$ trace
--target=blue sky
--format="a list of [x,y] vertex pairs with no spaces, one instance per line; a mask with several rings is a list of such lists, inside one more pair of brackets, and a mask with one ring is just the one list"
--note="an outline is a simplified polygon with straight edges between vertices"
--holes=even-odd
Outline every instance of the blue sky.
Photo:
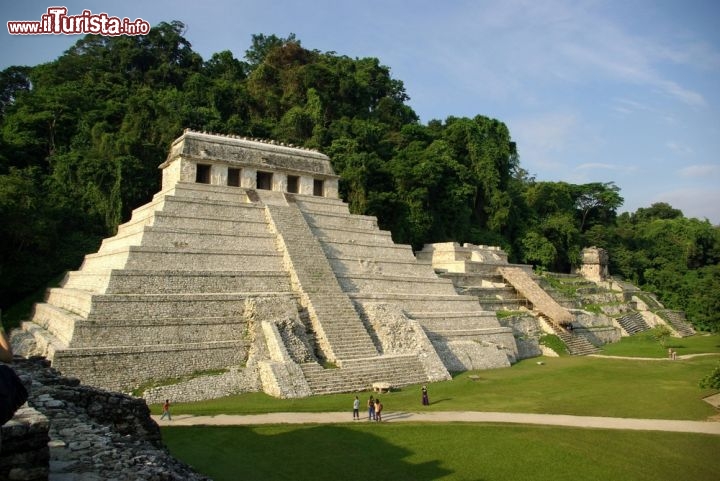
[[412,106],[423,122],[454,116],[484,115],[505,121],[519,149],[521,166],[538,179],[578,183],[615,181],[626,201],[620,211],[633,211],[656,202],[667,202],[687,215],[720,223],[720,0],[585,0],[351,1],[228,0],[86,1],[44,2],[29,0],[1,4],[0,70],[12,65],[33,65],[55,59],[79,38],[59,35],[10,36],[4,23],[9,20],[38,20],[49,6],[66,6],[70,14],[79,14],[85,9],[113,16],[144,19],[154,25],[161,21],[182,20],[187,26],[185,36],[205,60],[218,51],[230,50],[241,59],[253,33],[295,34],[305,47],[356,57],[378,57],[405,86]]

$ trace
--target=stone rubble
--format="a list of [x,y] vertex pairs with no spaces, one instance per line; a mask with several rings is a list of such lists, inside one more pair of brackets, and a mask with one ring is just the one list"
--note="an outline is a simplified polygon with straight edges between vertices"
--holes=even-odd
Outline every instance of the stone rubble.
[[78,380],[60,376],[44,358],[16,359],[13,367],[26,384],[30,383],[28,405],[46,416],[49,422],[49,481],[159,481],[182,480],[197,481],[210,479],[195,472],[188,466],[171,456],[162,443],[160,429],[151,418],[149,409],[143,400],[126,395],[81,385]]

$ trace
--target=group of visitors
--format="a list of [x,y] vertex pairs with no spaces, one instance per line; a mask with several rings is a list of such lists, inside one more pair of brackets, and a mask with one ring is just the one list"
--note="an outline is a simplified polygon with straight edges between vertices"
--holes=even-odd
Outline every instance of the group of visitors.
[[[383,405],[379,398],[375,398],[372,394],[367,401],[368,417],[368,421],[382,422],[382,415]],[[359,401],[356,395],[356,402],[359,407]],[[357,418],[359,420],[359,413]]]
[[[382,422],[382,417],[383,405],[379,398],[376,398],[371,394],[367,402],[368,421]],[[359,420],[360,418],[359,412],[360,402],[359,397],[355,396],[353,403],[353,420]],[[422,397],[422,405],[426,406],[430,405],[427,386],[423,385],[421,389]]]

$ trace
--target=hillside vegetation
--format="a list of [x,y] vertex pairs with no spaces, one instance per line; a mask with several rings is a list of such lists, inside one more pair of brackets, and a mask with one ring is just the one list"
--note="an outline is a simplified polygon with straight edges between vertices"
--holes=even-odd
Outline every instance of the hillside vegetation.
[[720,330],[720,229],[706,221],[685,218],[681,211],[662,203],[617,216],[623,201],[619,188],[611,182],[576,185],[563,182],[539,182],[521,167],[518,147],[504,122],[479,115],[473,118],[450,117],[422,124],[409,104],[403,84],[377,58],[355,58],[307,49],[294,36],[254,35],[243,60],[226,51],[215,53],[208,59],[201,58],[183,36],[184,25],[178,21],[157,25],[147,36],[127,37],[85,36],[55,61],[42,65],[9,67],[0,74],[0,309],[9,307],[62,271],[79,267],[83,254],[91,252],[159,188],[158,165],[164,160],[171,143],[185,128],[271,139],[318,149],[330,156],[341,179],[341,193],[353,212],[378,216],[381,228],[392,230],[394,241],[420,247],[427,242],[454,241],[503,246],[512,260],[563,273],[579,260],[580,248],[594,244],[610,251],[611,271],[657,293],[668,308],[684,309],[697,329]]

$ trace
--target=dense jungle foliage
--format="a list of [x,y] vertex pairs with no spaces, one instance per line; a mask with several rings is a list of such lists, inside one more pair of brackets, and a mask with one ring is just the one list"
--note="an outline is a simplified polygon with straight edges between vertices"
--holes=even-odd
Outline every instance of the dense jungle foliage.
[[0,72],[0,307],[6,308],[65,270],[77,269],[85,253],[96,251],[101,238],[112,235],[118,224],[128,219],[132,209],[148,201],[159,188],[159,165],[184,128],[273,139],[317,149],[329,155],[341,180],[341,192],[353,212],[376,215],[382,228],[392,230],[394,241],[420,247],[427,242],[454,241],[503,246],[512,260],[563,273],[579,261],[580,248],[594,244],[609,250],[612,272],[657,293],[668,308],[684,309],[697,328],[720,330],[720,229],[703,220],[689,219],[668,204],[655,204],[631,214],[616,215],[624,200],[614,183],[573,184],[537,181],[521,167],[517,149],[504,122],[482,116],[434,120],[422,125],[411,108],[402,82],[391,77],[390,69],[374,58],[355,58],[307,49],[294,36],[254,35],[243,61],[227,50],[202,60],[183,36],[184,24],[176,22],[158,24],[147,36],[123,37],[85,36],[55,61],[33,67],[15,66]]

